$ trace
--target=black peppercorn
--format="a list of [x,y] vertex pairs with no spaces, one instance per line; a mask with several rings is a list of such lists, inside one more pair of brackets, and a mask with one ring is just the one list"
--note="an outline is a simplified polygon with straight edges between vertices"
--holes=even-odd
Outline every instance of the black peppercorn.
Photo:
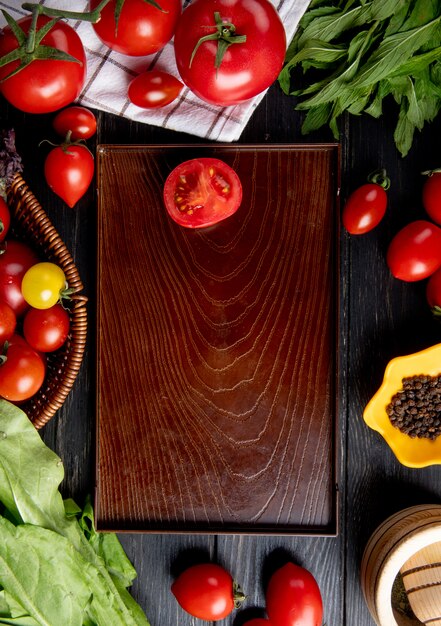
[[402,389],[396,392],[386,410],[392,424],[406,434],[413,438],[417,437],[422,438],[436,439],[441,433],[441,376],[432,377],[427,375],[419,375],[402,379]]

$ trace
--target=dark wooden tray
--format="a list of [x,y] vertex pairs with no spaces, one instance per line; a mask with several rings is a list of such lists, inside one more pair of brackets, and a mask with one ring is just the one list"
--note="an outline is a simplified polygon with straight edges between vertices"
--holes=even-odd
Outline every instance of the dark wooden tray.
[[[115,531],[292,534],[336,534],[336,428],[338,396],[338,227],[339,149],[335,144],[307,145],[201,145],[99,146],[97,153],[98,195],[97,364],[97,468],[96,519],[98,529]],[[165,178],[177,163],[198,156],[216,156],[234,167],[242,181],[244,193],[242,206],[234,216],[212,227],[197,231],[180,228],[167,217],[161,197]]]

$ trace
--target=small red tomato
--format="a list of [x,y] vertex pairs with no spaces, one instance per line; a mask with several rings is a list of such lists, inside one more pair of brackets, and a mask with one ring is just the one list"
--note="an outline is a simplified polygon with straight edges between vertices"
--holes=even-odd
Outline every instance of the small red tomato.
[[69,333],[70,323],[70,319],[68,313],[59,303],[48,309],[35,309],[31,308],[26,314],[23,323],[23,333],[26,340],[31,347],[40,352],[52,352],[58,350],[65,342]]
[[428,176],[423,186],[422,197],[423,205],[427,213],[431,218],[432,220],[441,225],[441,170],[435,170],[428,173]]
[[0,298],[9,304],[18,318],[27,310],[28,305],[23,296],[21,289],[22,280],[25,273],[30,267],[38,262],[38,258],[32,250],[27,245],[17,241],[12,240],[8,240],[2,244],[0,252]]
[[307,570],[292,563],[288,563],[275,572],[270,579],[266,593],[266,607],[269,620],[275,626],[322,626],[323,614],[323,604],[320,590],[314,576]]
[[166,179],[163,194],[165,205],[169,216],[180,225],[189,228],[200,228],[212,225],[234,214],[238,209],[242,200],[242,186],[239,178],[235,171],[226,163],[218,159],[210,158],[196,158],[184,162],[175,167]]
[[139,107],[149,109],[159,108],[168,105],[176,99],[183,88],[183,84],[176,78],[172,75],[162,71],[157,70],[153,70],[137,75],[130,83],[128,89],[128,97],[133,104]]
[[385,214],[387,206],[387,197],[386,190],[390,187],[390,182],[384,170],[380,170],[371,174],[368,179],[369,182],[362,185],[351,193],[344,206],[342,216],[343,225],[350,234],[357,235],[365,234],[375,228],[383,218]]
[[429,221],[423,220],[417,220],[408,224],[395,235],[390,244],[387,253],[387,263],[394,277],[409,282],[417,281],[426,278],[435,272],[441,265],[441,229]]
[[64,144],[52,149],[49,153],[45,161],[44,170],[45,177],[49,186],[59,197],[63,199],[71,209],[78,201],[87,191],[92,181],[94,173],[94,160],[90,151],[84,145]]
[[432,308],[436,306],[441,308],[441,268],[434,273],[430,276],[427,284],[426,291],[426,296],[428,304]]
[[4,344],[5,341],[9,340],[14,333],[16,326],[16,316],[12,308],[4,301],[0,301],[0,346]]
[[238,590],[230,574],[220,565],[207,563],[195,565],[184,571],[172,585],[171,590],[181,607],[189,614],[200,619],[214,621],[224,619],[243,601],[244,597]]
[[53,127],[59,136],[65,138],[70,131],[70,140],[75,141],[81,139],[85,140],[90,138],[96,133],[97,125],[96,117],[93,112],[86,108],[81,106],[72,106],[64,109],[57,113],[52,122]]
[[3,357],[3,361],[0,366],[0,396],[12,402],[20,402],[28,399],[37,393],[43,383],[45,376],[45,363],[41,356],[23,340],[14,341],[14,335]]
[[10,213],[9,208],[5,200],[0,197],[0,242],[4,241],[9,230],[11,218],[10,220]]

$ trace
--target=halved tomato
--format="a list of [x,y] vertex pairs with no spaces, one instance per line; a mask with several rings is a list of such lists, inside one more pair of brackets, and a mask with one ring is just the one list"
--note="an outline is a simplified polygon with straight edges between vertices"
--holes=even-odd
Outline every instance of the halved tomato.
[[240,206],[242,199],[242,185],[236,172],[224,161],[218,159],[205,157],[192,159],[184,162],[174,168],[166,180],[163,193],[166,209],[171,218],[180,225],[189,228],[200,228],[212,225],[234,214]]

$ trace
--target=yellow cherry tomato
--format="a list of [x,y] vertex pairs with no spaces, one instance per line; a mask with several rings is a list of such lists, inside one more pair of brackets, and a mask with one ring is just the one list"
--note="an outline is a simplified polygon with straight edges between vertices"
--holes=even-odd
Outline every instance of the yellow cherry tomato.
[[21,289],[24,298],[29,305],[37,309],[47,309],[55,305],[62,298],[67,286],[65,275],[62,269],[54,263],[46,262],[40,262],[30,267],[23,276]]

